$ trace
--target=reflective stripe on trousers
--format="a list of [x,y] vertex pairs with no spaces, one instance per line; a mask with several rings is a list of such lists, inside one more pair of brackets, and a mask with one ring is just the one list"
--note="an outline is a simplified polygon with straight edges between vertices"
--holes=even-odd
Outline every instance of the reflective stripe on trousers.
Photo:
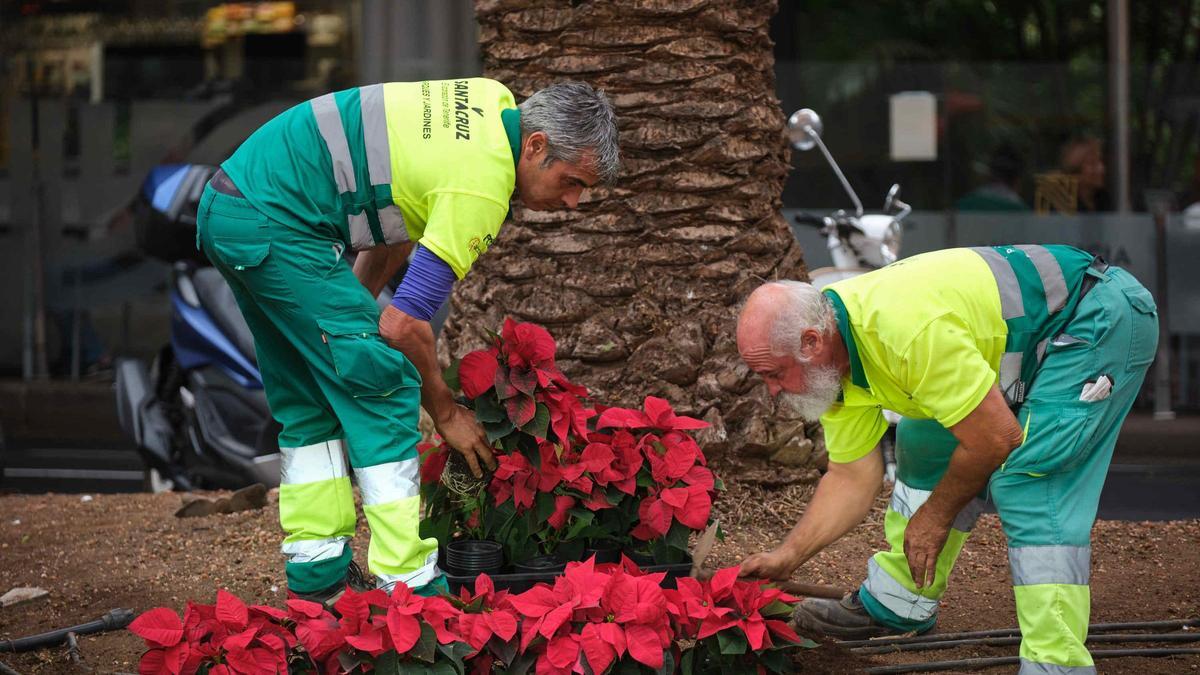
[[1022,658],[1020,661],[1019,675],[1093,675],[1097,672],[1095,666],[1068,666],[1035,662]]
[[[342,447],[344,441],[336,439],[297,448],[281,448],[281,500],[288,499],[290,488],[332,480],[347,478],[346,459]],[[309,563],[341,557],[350,536],[328,536],[319,538],[296,540],[284,543],[281,548],[289,563]]]
[[[438,555],[436,548],[428,552],[423,559],[413,560],[412,553],[422,548],[419,536],[419,457],[354,469],[362,497],[363,509],[371,528],[372,536],[369,555],[372,573],[376,575],[378,586],[388,589],[399,580],[411,587],[421,586],[434,580],[440,572],[437,567]],[[410,568],[415,564],[420,565],[415,569]],[[410,571],[398,571],[407,567]]]
[[[885,530],[892,550],[878,553],[868,562],[868,572],[862,590],[901,620],[907,622],[920,622],[928,620],[936,614],[940,595],[948,575],[967,536],[985,507],[982,499],[973,499],[956,517],[950,534],[939,558],[936,582],[917,593],[902,549],[904,529],[911,518],[930,496],[932,491],[913,488],[901,481],[896,481],[885,522]],[[874,617],[881,621],[885,617]]]

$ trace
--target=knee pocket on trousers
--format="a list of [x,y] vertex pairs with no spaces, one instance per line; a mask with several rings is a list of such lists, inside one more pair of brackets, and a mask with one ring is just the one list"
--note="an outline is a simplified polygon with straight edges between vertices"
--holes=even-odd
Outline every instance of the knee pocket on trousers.
[[335,372],[344,382],[349,392],[355,397],[374,396],[388,396],[401,389],[421,386],[421,379],[415,368],[401,353],[384,343],[378,332],[376,318],[369,313],[352,311],[348,313],[318,317],[316,321],[329,348]]
[[1024,473],[1036,476],[1069,471],[1075,468],[1087,458],[1108,400],[1096,402],[1072,401],[1030,402],[1025,405],[1018,420],[1027,431],[1025,441],[1010,456],[1001,469],[1007,473]]

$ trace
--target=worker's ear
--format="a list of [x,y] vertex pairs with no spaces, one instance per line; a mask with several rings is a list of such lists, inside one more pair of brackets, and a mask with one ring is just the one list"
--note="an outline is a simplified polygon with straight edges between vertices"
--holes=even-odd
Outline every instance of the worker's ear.
[[538,131],[526,136],[523,143],[522,154],[522,159],[526,159],[540,163],[545,157],[548,151],[548,137],[544,132]]
[[827,348],[824,341],[825,337],[821,332],[813,328],[807,328],[802,331],[801,336],[801,346],[800,355],[805,361],[809,361],[818,356]]

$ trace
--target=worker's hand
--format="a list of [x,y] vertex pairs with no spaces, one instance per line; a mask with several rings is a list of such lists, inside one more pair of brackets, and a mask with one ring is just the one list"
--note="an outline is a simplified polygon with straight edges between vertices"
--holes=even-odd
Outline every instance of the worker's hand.
[[740,563],[739,576],[758,579],[785,580],[789,578],[798,566],[790,555],[780,549],[776,549],[771,551],[753,554]]
[[472,411],[456,403],[451,410],[450,415],[440,423],[434,422],[438,432],[449,445],[464,457],[473,475],[477,478],[483,478],[481,463],[494,472],[497,466],[491,446],[487,440],[486,433],[476,420]]
[[928,507],[928,503],[917,510],[904,530],[904,550],[915,585],[919,588],[934,584],[938,557],[947,539],[951,522],[935,510]]

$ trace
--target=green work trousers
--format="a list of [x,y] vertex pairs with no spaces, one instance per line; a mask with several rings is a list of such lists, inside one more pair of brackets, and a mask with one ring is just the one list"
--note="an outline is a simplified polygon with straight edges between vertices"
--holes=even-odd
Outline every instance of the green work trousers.
[[[991,477],[987,489],[1008,540],[1011,576],[1021,632],[1021,673],[1095,673],[1092,660],[1085,646],[1090,610],[1090,533],[1117,436],[1153,359],[1158,339],[1157,311],[1150,293],[1128,272],[1114,266],[1099,277],[1061,334],[1049,342],[1028,398],[1016,414],[1025,432],[1024,441]],[[897,430],[898,479],[885,518],[885,534],[892,549],[873,556],[860,595],[868,612],[879,622],[904,630],[926,630],[936,621],[937,605],[955,561],[984,502],[982,495],[966,507],[955,522],[939,559],[934,583],[918,590],[913,582],[903,551],[904,528],[944,474],[957,443],[951,433],[933,421],[903,420]],[[1084,385],[1106,375],[1114,382],[1110,396],[1097,401],[1079,400]]]
[[356,516],[347,459],[360,489],[364,512],[371,531],[367,565],[382,587],[401,580],[413,588],[429,584],[438,576],[436,540],[419,537],[418,421],[421,379],[418,372],[402,353],[388,346],[378,334],[378,306],[343,258],[344,242],[313,230],[311,234],[268,219],[244,199],[206,188],[198,209],[198,240],[213,264],[227,280],[255,340],[257,360],[271,412],[283,428],[278,438],[281,452],[280,521],[286,536],[283,545],[289,589],[307,594],[343,584],[351,557],[350,539],[355,532]]

